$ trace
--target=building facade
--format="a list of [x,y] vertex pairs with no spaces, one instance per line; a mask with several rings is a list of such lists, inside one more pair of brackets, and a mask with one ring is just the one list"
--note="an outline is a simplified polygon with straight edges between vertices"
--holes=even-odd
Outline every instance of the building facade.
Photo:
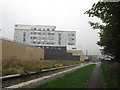
[[36,47],[43,48],[44,48],[44,60],[73,60],[82,61],[84,60],[84,56],[81,50],[78,50],[81,48],[78,46],[76,46],[76,32],[74,31],[65,31],[55,30],[56,28],[55,26],[51,26],[37,25],[15,25],[14,38],[15,41],[21,43]]
[[76,45],[76,32],[74,31],[58,31],[54,30],[57,28],[55,26],[51,26],[37,25],[15,25],[14,40],[18,42],[26,44],[37,47],[41,47],[45,48],[43,47],[47,48],[47,46],[54,46],[52,47],[56,46],[63,47]]

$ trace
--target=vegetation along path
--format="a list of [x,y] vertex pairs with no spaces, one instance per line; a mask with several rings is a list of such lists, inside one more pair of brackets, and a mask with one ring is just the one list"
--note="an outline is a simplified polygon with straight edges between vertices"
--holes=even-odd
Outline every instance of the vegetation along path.
[[32,89],[43,88],[85,88],[87,86],[87,82],[93,70],[94,70],[95,64],[91,64],[93,65],[89,65],[76,70],[67,74],[66,74],[63,76],[47,82]]
[[100,67],[101,63],[97,63],[99,64],[96,64],[96,66],[94,70],[91,75],[90,79],[89,79],[87,88],[103,88],[102,82],[101,79],[102,81],[101,76]]

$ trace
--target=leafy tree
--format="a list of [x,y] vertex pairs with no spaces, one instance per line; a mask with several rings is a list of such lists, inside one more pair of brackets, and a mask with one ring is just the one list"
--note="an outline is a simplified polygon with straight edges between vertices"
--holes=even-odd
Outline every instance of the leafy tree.
[[96,17],[102,20],[102,23],[95,22],[91,22],[91,20],[89,23],[93,29],[100,29],[100,34],[99,32],[100,39],[101,40],[97,42],[98,45],[104,48],[100,51],[102,51],[102,54],[106,55],[111,57],[111,60],[120,61],[120,2],[100,2],[96,3],[92,6],[93,7],[84,13],[89,15],[89,17]]

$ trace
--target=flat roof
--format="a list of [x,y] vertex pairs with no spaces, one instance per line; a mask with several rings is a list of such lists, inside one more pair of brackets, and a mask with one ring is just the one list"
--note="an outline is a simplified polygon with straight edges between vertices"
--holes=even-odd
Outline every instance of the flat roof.
[[[32,31],[51,31],[53,30],[37,30],[25,29],[14,29],[17,30],[24,30],[29,31],[27,30]],[[77,32],[75,31],[67,31],[57,30],[52,31],[54,32]]]
[[31,25],[19,24],[15,24],[16,27],[16,25],[21,26],[40,26],[51,27],[55,27],[57,26],[47,25]]

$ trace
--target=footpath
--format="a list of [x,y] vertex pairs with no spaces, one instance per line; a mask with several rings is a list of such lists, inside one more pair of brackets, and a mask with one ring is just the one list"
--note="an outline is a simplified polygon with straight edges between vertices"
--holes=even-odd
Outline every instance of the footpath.
[[88,82],[87,88],[103,88],[102,81],[101,82],[102,79],[100,69],[100,64],[102,63],[98,63],[97,65],[96,63],[96,66],[90,77],[89,81]]

